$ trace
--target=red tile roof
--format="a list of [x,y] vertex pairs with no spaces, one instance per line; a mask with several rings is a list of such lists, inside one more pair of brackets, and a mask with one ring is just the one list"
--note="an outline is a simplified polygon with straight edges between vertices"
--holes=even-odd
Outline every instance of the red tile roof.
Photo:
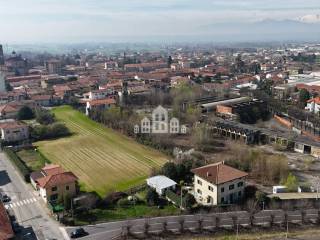
[[65,172],[63,168],[59,165],[49,164],[42,168],[42,171],[45,172],[45,173],[47,176],[56,174]]
[[88,101],[92,107],[93,106],[103,105],[110,104],[116,104],[116,103],[115,99],[111,98],[107,98],[105,99],[101,99]]
[[9,121],[11,122],[6,122],[0,123],[0,129],[13,129],[25,127],[28,127],[28,125],[20,122],[14,121]]
[[320,97],[317,97],[313,98],[307,101],[309,103],[313,102],[317,104],[320,104]]
[[224,183],[237,179],[248,176],[248,174],[247,173],[234,168],[224,164],[223,162],[218,162],[220,163],[217,163],[198,168],[192,170],[193,173],[203,179],[204,179],[209,182],[215,184],[220,184]]
[[7,104],[3,105],[1,105],[0,108],[0,112],[3,113],[17,112],[20,110],[16,108]]
[[43,177],[44,178],[37,179],[37,181],[40,187],[44,188],[46,187],[50,187],[62,185],[69,183],[72,183],[78,180],[78,178],[71,172],[64,172],[62,173],[58,173],[56,174]]
[[51,95],[35,95],[31,96],[31,99],[36,101],[37,100],[41,101],[42,100],[50,100],[52,98]]

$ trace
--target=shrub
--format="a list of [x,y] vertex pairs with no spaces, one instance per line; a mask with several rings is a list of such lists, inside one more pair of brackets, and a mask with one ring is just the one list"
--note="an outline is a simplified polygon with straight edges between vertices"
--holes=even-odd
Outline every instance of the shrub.
[[157,205],[159,202],[159,197],[158,193],[154,190],[155,189],[149,188],[146,195],[146,200],[148,204],[148,205],[153,206]]
[[188,209],[192,208],[192,207],[196,202],[196,201],[193,195],[189,193],[188,192],[184,198],[185,202],[185,207]]
[[42,108],[38,108],[37,110],[36,108],[35,114],[37,122],[40,122],[38,123],[46,125],[51,124],[55,121],[55,117],[54,114],[47,110]]
[[124,208],[129,206],[132,205],[132,204],[133,203],[126,198],[122,198],[124,199],[120,199],[117,203],[118,206]]
[[34,113],[31,108],[27,106],[23,106],[18,112],[17,116],[18,120],[28,120],[34,118]]
[[70,135],[70,131],[69,130],[64,124],[60,123],[53,123],[55,124],[47,125],[40,125],[34,126],[31,130],[31,137],[36,140],[40,140],[57,138],[66,136]]

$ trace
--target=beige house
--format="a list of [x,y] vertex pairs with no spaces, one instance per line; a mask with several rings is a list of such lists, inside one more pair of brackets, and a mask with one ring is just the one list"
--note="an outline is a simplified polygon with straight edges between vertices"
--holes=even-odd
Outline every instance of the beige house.
[[194,174],[194,195],[197,202],[204,205],[209,205],[230,204],[235,203],[243,198],[244,194],[245,183],[245,179],[248,175],[247,173],[236,169],[224,164],[224,162],[218,162],[220,163],[213,164],[191,170]]
[[1,139],[6,142],[14,142],[23,141],[29,139],[29,130],[28,125],[24,124],[25,123],[18,122],[14,120],[6,120],[5,122],[1,122],[0,125],[1,135]]
[[71,172],[67,172],[62,168],[58,165],[53,165],[49,164],[42,168],[41,171],[31,173],[30,177],[31,183],[39,192],[39,194],[45,202],[49,202],[54,203],[61,197],[68,196],[73,197],[77,194],[76,186],[78,178]]

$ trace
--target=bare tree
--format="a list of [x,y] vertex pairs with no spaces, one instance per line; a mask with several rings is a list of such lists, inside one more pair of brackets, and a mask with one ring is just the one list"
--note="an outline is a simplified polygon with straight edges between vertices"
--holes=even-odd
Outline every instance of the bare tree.
[[232,218],[233,225],[234,229],[236,229],[238,224],[238,216],[237,215],[233,215]]
[[215,218],[215,225],[216,231],[220,228],[221,220],[221,216],[220,215],[216,215]]
[[202,216],[200,215],[199,214],[198,221],[198,231],[201,233],[203,230],[203,222],[204,220]]
[[184,225],[185,221],[183,217],[182,216],[179,220],[180,228],[180,232],[183,233],[184,231]]
[[275,215],[272,213],[271,212],[270,219],[270,227],[273,227],[275,220]]
[[302,224],[306,224],[306,211],[303,209],[300,210],[301,214],[301,222]]
[[167,233],[168,231],[168,224],[166,220],[162,223],[163,233]]
[[149,235],[150,226],[149,219],[147,218],[145,219],[144,228],[144,235],[147,236]]
[[130,222],[131,221],[127,221],[125,227],[126,231],[125,232],[125,236],[132,236],[133,235],[131,231],[132,225]]

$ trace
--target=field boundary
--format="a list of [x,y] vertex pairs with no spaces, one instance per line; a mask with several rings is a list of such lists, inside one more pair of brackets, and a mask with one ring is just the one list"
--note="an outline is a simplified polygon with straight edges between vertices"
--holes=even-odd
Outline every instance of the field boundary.
[[18,170],[19,174],[23,177],[25,181],[29,183],[30,181],[30,176],[31,172],[29,169],[21,159],[15,152],[15,151],[7,147],[6,146],[3,150],[7,156],[9,160],[13,163],[14,167]]

